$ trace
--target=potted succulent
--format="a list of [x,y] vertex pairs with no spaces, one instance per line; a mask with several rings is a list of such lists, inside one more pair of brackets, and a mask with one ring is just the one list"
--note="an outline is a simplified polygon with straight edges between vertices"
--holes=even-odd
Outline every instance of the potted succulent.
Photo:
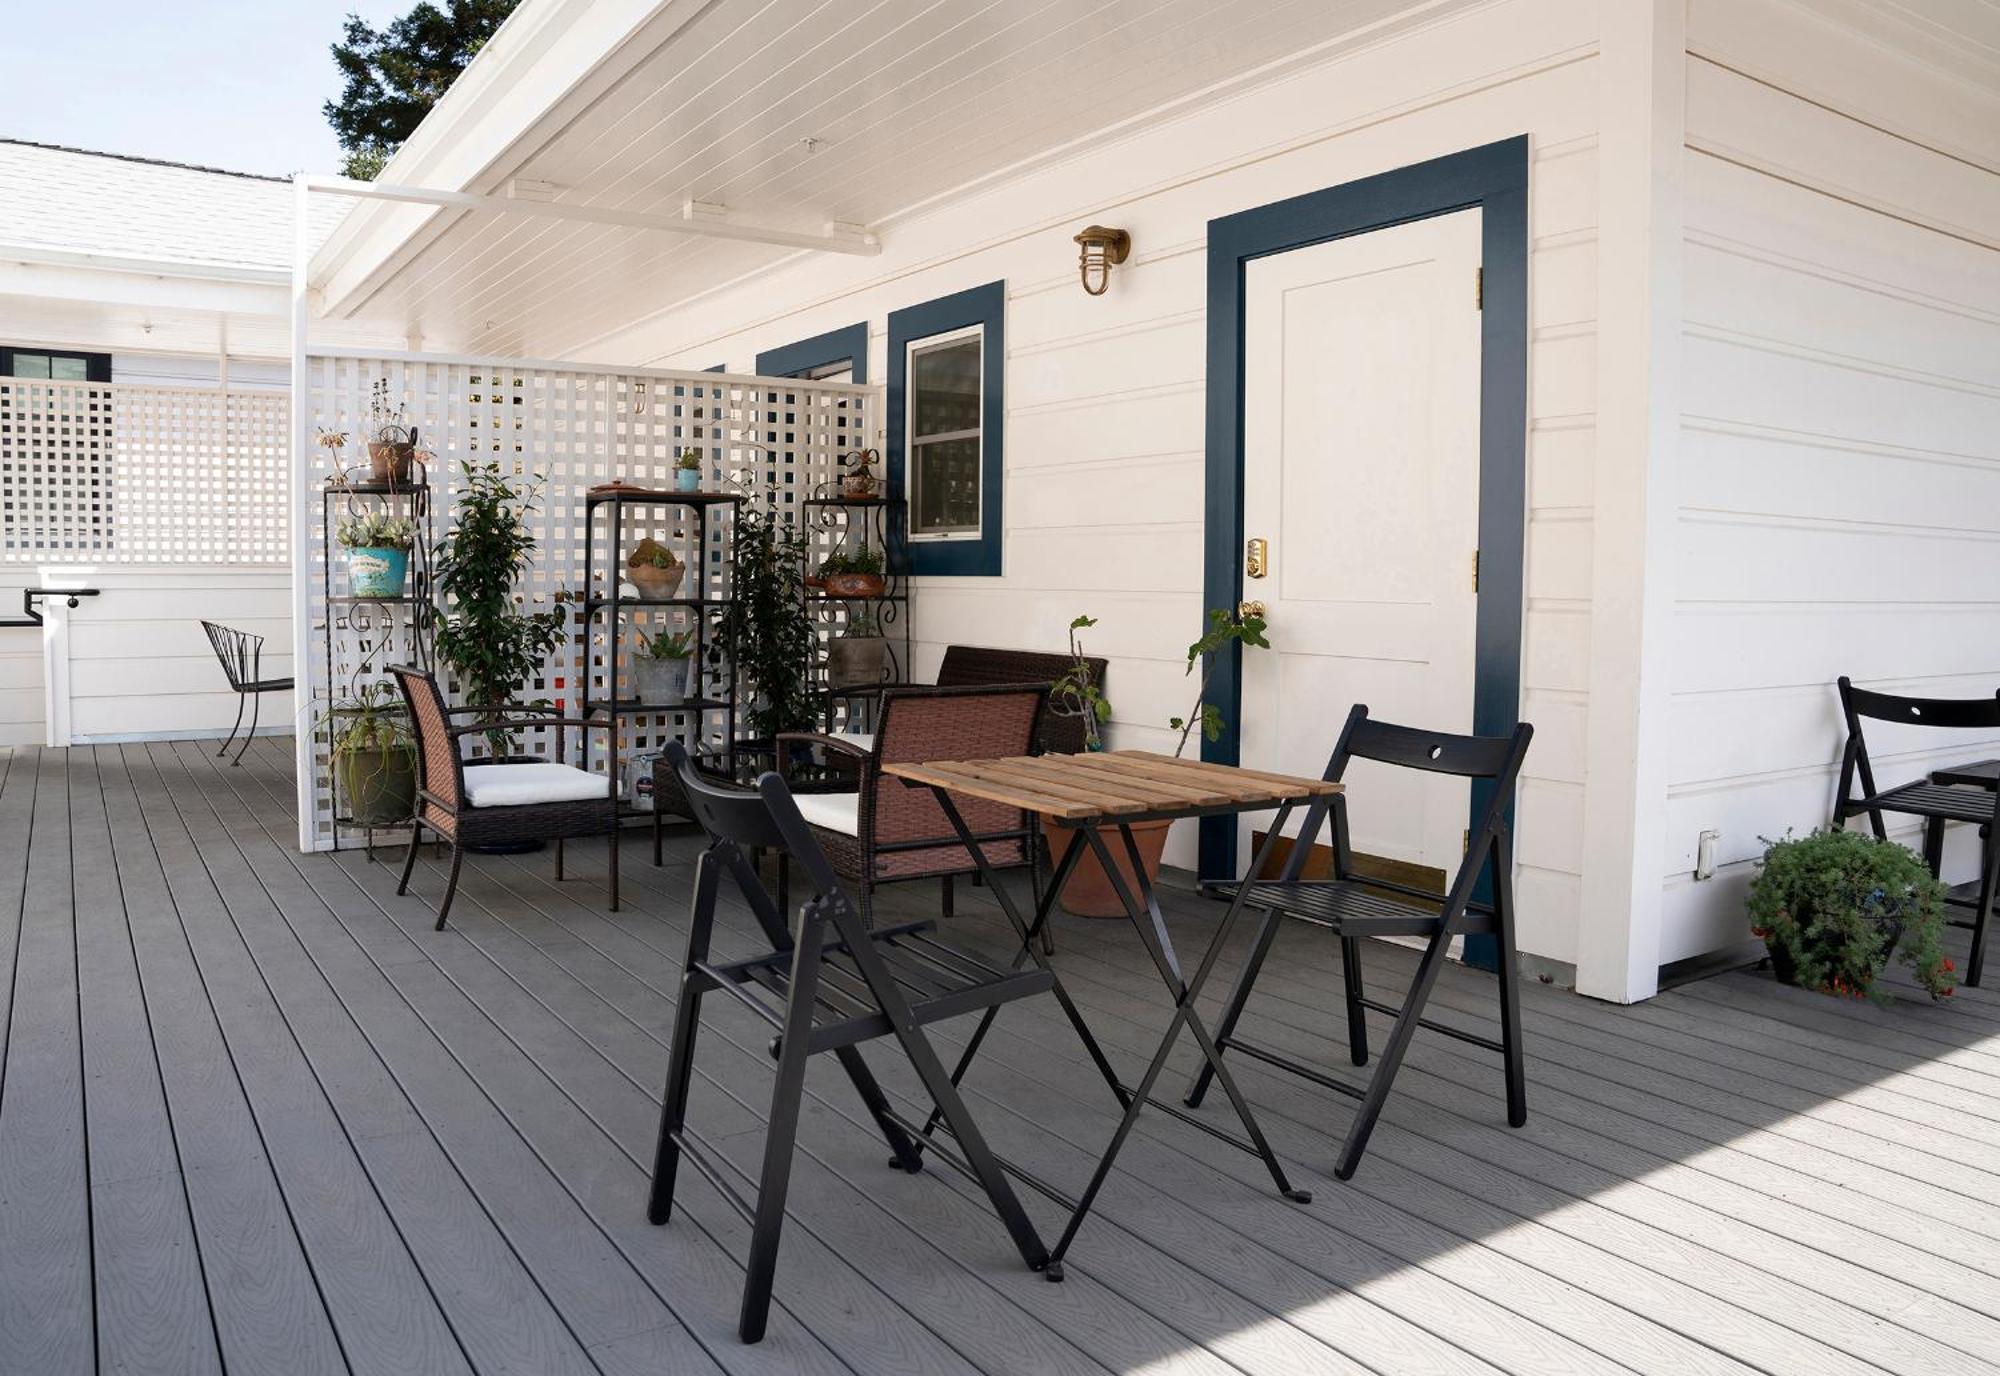
[[[1171,717],[1168,728],[1180,732],[1174,757],[1181,758],[1197,724],[1208,741],[1218,740],[1225,726],[1221,711],[1206,698],[1218,656],[1233,646],[1268,648],[1263,618],[1252,616],[1239,618],[1224,610],[1210,609],[1205,633],[1188,647],[1185,674],[1192,675],[1198,664],[1202,670],[1196,696],[1188,717]],[[1128,915],[1111,881],[1093,852],[1086,852],[1073,870],[1061,894],[1062,907],[1076,916],[1121,917]],[[1129,829],[1149,883],[1158,876],[1171,821],[1134,822]],[[1079,673],[1088,679],[1076,630],[1096,624],[1088,617],[1079,617],[1071,625],[1071,652],[1077,664],[1058,681],[1058,687]],[[1045,814],[1042,820],[1053,854],[1059,858],[1069,841],[1070,828]],[[1113,860],[1129,888],[1137,889],[1131,860],[1119,838],[1108,838]],[[1109,706],[1093,688],[1092,695],[1076,699],[1088,704],[1092,719],[1108,720]]]
[[688,447],[680,453],[675,465],[675,490],[683,492],[698,492],[701,475],[702,456],[698,449]]
[[416,798],[416,757],[405,708],[390,684],[378,682],[367,685],[352,699],[333,705],[331,751],[337,794],[345,803],[348,818],[354,825],[377,826],[405,823],[414,815]]
[[665,600],[673,597],[684,577],[685,566],[668,547],[652,537],[647,535],[636,545],[626,561],[627,576],[642,598],[650,600]]
[[350,590],[356,597],[383,600],[401,599],[407,586],[410,553],[418,532],[413,519],[376,509],[347,516],[336,525],[335,539],[344,549]]
[[417,430],[405,424],[406,408],[401,401],[392,401],[388,379],[377,379],[371,386],[370,415],[367,446],[373,480],[398,486],[410,482],[417,453]]
[[1748,907],[1753,933],[1764,941],[1779,981],[1843,997],[1887,1002],[1875,983],[1893,952],[1912,969],[1916,981],[1936,999],[1952,996],[1956,986],[1955,963],[1943,952],[1945,890],[1914,851],[1860,831],[1836,830],[1768,843],[1760,868],[1750,885]]
[[632,659],[636,695],[642,705],[667,707],[679,705],[689,694],[689,670],[694,650],[694,633],[692,628],[674,631],[664,630],[650,636],[641,636]]
[[879,483],[872,466],[880,460],[877,451],[865,448],[845,456],[848,464],[842,478],[842,497],[851,500],[871,500],[876,496]]
[[880,597],[885,589],[884,563],[881,551],[863,543],[853,554],[835,554],[821,565],[820,572],[828,596],[847,599],[866,599]]
[[843,689],[883,682],[888,645],[877,616],[869,609],[860,609],[849,619],[828,645],[828,679],[834,689]]

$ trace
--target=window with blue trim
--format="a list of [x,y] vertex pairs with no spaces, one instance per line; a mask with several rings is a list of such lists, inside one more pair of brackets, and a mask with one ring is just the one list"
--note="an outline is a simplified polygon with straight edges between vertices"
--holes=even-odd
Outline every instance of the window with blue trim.
[[1001,572],[1002,431],[1004,412],[1004,283],[995,282],[889,315],[889,379],[887,396],[890,484],[908,503],[906,562],[910,574],[996,576]]

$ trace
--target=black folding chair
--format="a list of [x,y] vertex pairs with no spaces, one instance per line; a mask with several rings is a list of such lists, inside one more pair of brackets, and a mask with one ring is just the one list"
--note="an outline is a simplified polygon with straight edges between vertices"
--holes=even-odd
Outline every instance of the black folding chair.
[[[1969,899],[1954,892],[1948,900],[1952,905],[1973,910],[1971,921],[1951,919],[1951,924],[1973,932],[1963,985],[1976,988],[1980,983],[1987,930],[2000,883],[2000,842],[1995,839],[1996,802],[2000,795],[1984,787],[1962,784],[1939,784],[1924,778],[1885,790],[1878,789],[1861,728],[1863,718],[1934,728],[2000,732],[2000,695],[1975,699],[1929,699],[1897,696],[1854,687],[1844,675],[1837,683],[1847,732],[1832,823],[1836,829],[1857,814],[1867,813],[1874,835],[1886,840],[1885,812],[1917,817],[1924,820],[1924,857],[1934,876],[1941,868],[1945,824],[1952,821],[1980,825],[1983,840],[1982,859],[1976,896]],[[1851,796],[1857,773],[1863,796]]]
[[[1217,1051],[1235,1050],[1328,1089],[1362,1099],[1335,1168],[1340,1179],[1352,1177],[1415,1030],[1420,1026],[1502,1054],[1509,1126],[1520,1128],[1527,1120],[1514,923],[1511,844],[1506,820],[1533,727],[1522,722],[1506,737],[1464,736],[1409,728],[1369,719],[1366,705],[1354,706],[1324,774],[1326,780],[1341,781],[1350,759],[1364,759],[1410,769],[1491,782],[1454,881],[1443,895],[1353,872],[1345,794],[1313,803],[1279,878],[1267,881],[1251,876],[1247,907],[1263,910],[1263,921],[1216,1030]],[[1280,924],[1288,916],[1332,930],[1341,942],[1351,1061],[1361,1067],[1368,1059],[1367,1009],[1396,1017],[1380,1064],[1364,1089],[1236,1036],[1237,1025]],[[1498,1042],[1421,1016],[1455,936],[1493,933],[1500,949],[1499,990],[1502,1035]],[[1419,936],[1429,939],[1402,1007],[1368,998],[1362,981],[1360,937]],[[1331,878],[1304,880],[1299,874],[1329,812],[1332,820]],[[1190,1107],[1199,1105],[1213,1075],[1205,1065],[1185,1097]],[[1473,898],[1483,871],[1492,874],[1491,903]]]
[[[719,784],[698,772],[680,743],[665,749],[693,814],[710,841],[697,863],[691,915],[648,1209],[655,1225],[669,1219],[678,1165],[683,1156],[749,1224],[753,1233],[738,1328],[745,1342],[757,1342],[765,1332],[807,1062],[811,1055],[833,1051],[894,1153],[891,1165],[915,1173],[925,1150],[966,1173],[984,1189],[1027,1265],[1039,1272],[1050,1256],[922,1029],[930,1023],[1051,991],[1056,979],[1044,968],[1004,971],[934,939],[930,920],[870,930],[819,848],[780,776],[766,772],[753,793]],[[734,1168],[684,1124],[702,999],[716,991],[730,995],[775,1029],[776,1081],[755,1200],[746,1199],[729,1179]],[[955,1152],[895,1111],[861,1057],[859,1043],[893,1036],[911,1061],[956,1144]],[[722,965],[709,959],[719,887],[726,872],[747,902],[770,950]],[[815,893],[800,909],[795,935],[756,875],[748,852],[769,848],[795,859]]]
[[261,653],[265,638],[203,619],[202,625],[231,689],[238,695],[238,708],[235,722],[217,757],[225,755],[242,725],[244,698],[249,698],[252,704],[250,730],[231,765],[238,765],[257,729],[261,695],[266,692],[292,691],[295,681],[290,677],[267,679],[261,678]]

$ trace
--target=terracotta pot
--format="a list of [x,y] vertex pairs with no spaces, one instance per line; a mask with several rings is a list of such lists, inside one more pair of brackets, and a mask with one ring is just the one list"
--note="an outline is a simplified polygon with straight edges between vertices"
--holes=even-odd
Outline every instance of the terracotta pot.
[[665,568],[651,564],[627,564],[627,577],[637,590],[641,598],[652,600],[664,600],[674,596],[685,575],[685,564],[676,564]]
[[412,443],[371,442],[367,446],[373,479],[378,482],[410,483],[412,476],[416,445]]
[[838,598],[867,599],[881,596],[886,585],[884,575],[875,574],[840,573],[827,575],[824,582],[827,595]]
[[[1086,848],[1069,877],[1060,896],[1061,907],[1072,915],[1096,918],[1120,918],[1128,915],[1110,879],[1086,841]],[[1149,883],[1158,879],[1163,853],[1172,820],[1133,822],[1130,829]],[[1135,899],[1139,891],[1124,842],[1115,828],[1104,828],[1101,834],[1114,862]],[[1044,814],[1041,819],[1053,861],[1059,861],[1068,845],[1074,829]]]

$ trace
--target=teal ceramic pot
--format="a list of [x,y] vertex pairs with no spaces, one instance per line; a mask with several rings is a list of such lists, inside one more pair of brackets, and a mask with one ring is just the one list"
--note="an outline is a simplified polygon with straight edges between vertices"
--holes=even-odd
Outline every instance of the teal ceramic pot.
[[409,560],[409,550],[384,547],[351,547],[347,552],[350,590],[356,597],[390,599],[401,597],[405,592]]
[[675,473],[675,489],[682,492],[698,492],[701,475],[699,470],[676,468]]

